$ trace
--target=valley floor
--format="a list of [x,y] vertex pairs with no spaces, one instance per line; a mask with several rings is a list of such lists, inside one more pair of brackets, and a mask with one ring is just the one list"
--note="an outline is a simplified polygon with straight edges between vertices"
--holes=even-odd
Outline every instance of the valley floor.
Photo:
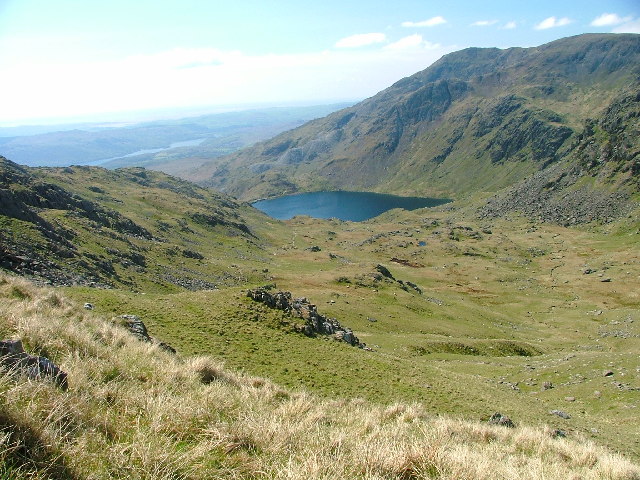
[[[326,398],[359,399],[377,404],[417,403],[430,415],[444,414],[465,420],[485,420],[497,410],[519,424],[559,430],[570,439],[587,439],[634,458],[640,457],[640,361],[637,354],[640,349],[640,240],[637,217],[615,225],[573,228],[533,223],[517,216],[509,220],[473,221],[464,211],[450,207],[412,212],[392,211],[370,222],[355,223],[299,217],[287,222],[287,229],[273,227],[272,247],[266,253],[261,283],[196,292],[146,294],[75,287],[64,291],[80,302],[92,302],[100,315],[136,314],[142,318],[154,334],[173,345],[182,355],[212,355],[233,369],[268,378],[290,389],[312,392]],[[309,338],[293,332],[294,318],[246,298],[246,288],[267,284],[312,301],[320,313],[338,319],[374,351],[366,351],[324,338]],[[255,277],[255,264],[250,272],[235,264],[239,277]]]

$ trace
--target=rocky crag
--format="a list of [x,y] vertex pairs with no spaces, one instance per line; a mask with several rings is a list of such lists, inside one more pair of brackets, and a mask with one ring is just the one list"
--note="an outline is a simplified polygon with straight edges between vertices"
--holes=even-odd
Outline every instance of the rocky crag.
[[344,327],[334,318],[330,318],[318,313],[316,305],[310,303],[309,300],[303,297],[294,299],[291,293],[280,291],[272,294],[265,288],[258,288],[247,291],[247,296],[255,301],[263,303],[269,307],[287,312],[293,316],[305,320],[304,324],[295,326],[296,330],[310,337],[318,335],[332,336],[335,340],[342,341],[362,349],[371,350],[366,344],[362,342],[355,336],[350,328]]

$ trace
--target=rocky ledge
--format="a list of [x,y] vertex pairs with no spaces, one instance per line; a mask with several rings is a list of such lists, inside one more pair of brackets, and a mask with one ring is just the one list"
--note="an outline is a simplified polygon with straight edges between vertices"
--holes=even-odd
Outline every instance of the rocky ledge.
[[323,335],[330,336],[339,341],[343,341],[353,346],[367,350],[372,350],[364,343],[359,341],[350,328],[344,327],[335,319],[326,317],[318,312],[316,306],[303,297],[294,299],[291,293],[280,291],[272,294],[264,288],[259,288],[248,291],[247,296],[255,301],[261,302],[271,308],[282,310],[289,313],[293,316],[303,319],[305,323],[296,327],[297,330],[306,335],[312,337],[318,335]]

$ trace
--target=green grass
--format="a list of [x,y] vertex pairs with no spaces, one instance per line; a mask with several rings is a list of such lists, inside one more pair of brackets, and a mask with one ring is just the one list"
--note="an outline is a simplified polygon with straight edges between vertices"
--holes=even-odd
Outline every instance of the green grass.
[[[322,313],[336,318],[376,351],[367,352],[322,338],[311,338],[292,332],[292,323],[301,321],[248,300],[243,287],[223,288],[217,291],[136,294],[120,290],[71,289],[68,293],[81,302],[93,302],[99,312],[109,315],[140,314],[153,333],[187,355],[210,354],[222,359],[230,367],[268,378],[290,388],[309,390],[328,398],[361,398],[386,405],[399,400],[422,403],[428,411],[475,419],[484,418],[497,410],[510,415],[515,421],[570,430],[634,455],[639,455],[640,441],[632,427],[637,401],[633,388],[637,388],[638,298],[630,280],[640,275],[638,253],[633,242],[594,231],[533,225],[522,220],[492,223],[492,234],[471,235],[488,226],[456,221],[456,210],[452,214],[434,211],[398,212],[360,224],[299,218],[288,222],[289,230],[273,230],[273,248],[264,253],[271,259],[263,282],[311,299]],[[415,282],[423,291],[422,295],[391,280],[376,280],[373,274],[377,263],[385,264],[397,280]],[[573,417],[567,421],[548,414],[551,409],[567,409]],[[617,368],[616,380],[602,377],[602,369]],[[391,258],[407,259],[420,267],[412,267],[390,262]],[[597,275],[601,269],[615,280],[604,284]],[[599,271],[591,275],[581,273],[587,263]],[[450,230],[462,232],[458,241],[449,239]],[[605,333],[625,330],[628,339]],[[554,389],[542,390],[544,381],[552,382]],[[311,245],[321,246],[320,253],[306,250]],[[387,235],[363,243],[381,232]],[[472,249],[480,255],[464,255]]]
[[[0,473],[7,478],[132,478],[136,479],[259,478],[372,478],[405,479],[436,475],[440,478],[511,478],[515,472],[524,479],[535,468],[545,468],[545,478],[560,479],[572,474],[586,478],[623,480],[638,476],[637,466],[587,441],[574,431],[567,440],[554,439],[550,427],[509,429],[456,420],[462,414],[446,415],[429,407],[397,401],[406,393],[399,389],[395,400],[384,405],[352,397],[348,399],[322,398],[305,392],[300,388],[286,389],[262,378],[236,372],[208,356],[172,355],[139,341],[103,316],[105,308],[133,307],[131,294],[107,290],[96,310],[88,312],[55,291],[37,289],[18,280],[3,278],[0,287],[0,329],[8,336],[22,338],[29,351],[45,352],[69,374],[69,390],[63,392],[51,384],[0,374]],[[185,318],[217,312],[226,313],[229,333],[242,333],[245,340],[268,330],[271,334],[258,338],[252,356],[265,359],[258,346],[272,337],[283,341],[282,356],[288,376],[294,377],[304,362],[299,347],[306,347],[306,361],[318,370],[331,369],[326,378],[336,377],[343,388],[357,376],[384,367],[387,373],[375,379],[379,385],[395,388],[406,365],[389,355],[377,355],[342,344],[285,333],[284,317],[242,297],[235,297],[231,288],[223,302],[224,291],[169,294],[163,311],[168,315],[190,308]],[[423,390],[442,390],[454,409],[463,407],[462,395],[478,394],[481,382],[469,383],[470,374],[454,371],[461,358],[433,358],[436,380]],[[161,295],[137,295],[139,313],[157,313]],[[15,287],[28,292],[28,300],[19,300],[10,294]],[[236,311],[261,317],[246,323]],[[373,364],[361,370],[357,358],[367,358]],[[336,360],[351,361],[335,371]],[[65,290],[76,295],[89,293],[81,290]],[[177,337],[178,344],[186,348],[187,341]],[[240,340],[230,348],[243,348]],[[491,394],[492,401],[501,395]]]

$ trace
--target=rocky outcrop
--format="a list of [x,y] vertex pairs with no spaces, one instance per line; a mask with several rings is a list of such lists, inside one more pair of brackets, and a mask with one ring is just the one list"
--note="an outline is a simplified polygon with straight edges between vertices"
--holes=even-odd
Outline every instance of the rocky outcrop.
[[124,327],[134,336],[141,341],[154,344],[167,352],[175,354],[176,350],[168,344],[157,340],[149,335],[145,323],[136,315],[125,314],[117,317],[117,323]]
[[[539,221],[555,223],[567,226],[593,222],[609,223],[623,216],[639,205],[631,200],[640,186],[640,145],[637,134],[640,115],[640,94],[637,86],[612,101],[599,119],[587,119],[582,132],[575,137],[566,160],[556,165],[541,169],[506,191],[492,198],[479,210],[480,218],[495,218],[517,211]],[[549,136],[541,133],[539,137],[546,140]]]
[[303,297],[293,299],[291,292],[284,292],[280,291],[273,294],[263,288],[259,288],[248,291],[247,296],[255,301],[261,302],[271,308],[282,310],[305,321],[304,325],[299,326],[295,329],[308,336],[323,335],[330,336],[339,341],[343,341],[353,346],[368,350],[372,350],[355,336],[350,328],[344,327],[334,318],[329,318],[319,313],[316,306]]
[[509,428],[514,428],[515,426],[514,422],[507,416],[503,415],[497,412],[492,415],[488,421],[489,424],[503,426]]
[[0,341],[0,366],[11,374],[25,375],[28,378],[37,380],[50,379],[63,390],[67,390],[68,387],[67,374],[46,357],[37,356],[26,353],[23,347],[22,340],[6,340]]

